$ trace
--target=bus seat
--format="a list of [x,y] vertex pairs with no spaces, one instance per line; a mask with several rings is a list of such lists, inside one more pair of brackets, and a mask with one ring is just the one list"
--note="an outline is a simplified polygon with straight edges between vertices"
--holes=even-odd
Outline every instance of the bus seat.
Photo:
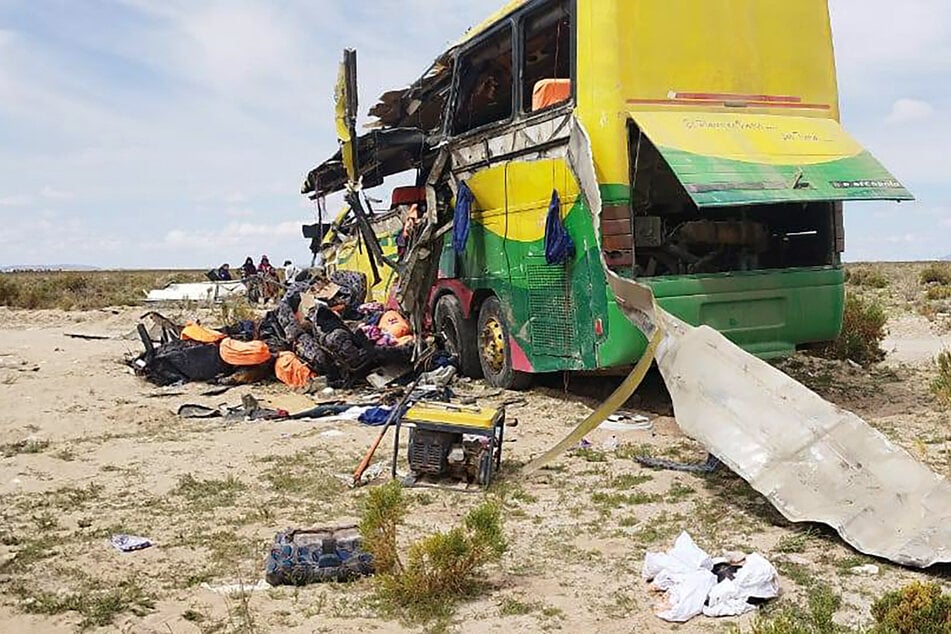
[[537,82],[534,87],[533,92],[532,112],[539,111],[552,106],[568,101],[571,95],[571,79],[545,79]]
[[401,205],[408,205],[422,203],[426,201],[426,191],[424,187],[416,187],[409,186],[394,188],[392,193],[391,210]]

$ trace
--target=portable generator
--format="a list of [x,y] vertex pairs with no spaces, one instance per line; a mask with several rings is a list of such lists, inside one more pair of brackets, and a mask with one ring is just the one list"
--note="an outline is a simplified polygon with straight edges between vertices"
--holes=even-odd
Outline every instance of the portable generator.
[[[489,409],[436,402],[421,402],[408,409],[397,426],[395,443],[398,447],[400,427],[407,427],[410,431],[407,452],[407,459],[411,473],[417,476],[427,476],[435,478],[450,478],[486,486],[500,466],[504,427],[504,409]],[[397,451],[394,451],[393,474],[396,469]]]

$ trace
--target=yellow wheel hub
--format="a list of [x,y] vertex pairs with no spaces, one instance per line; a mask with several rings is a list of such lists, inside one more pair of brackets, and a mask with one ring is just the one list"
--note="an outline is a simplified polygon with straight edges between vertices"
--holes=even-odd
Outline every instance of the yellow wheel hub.
[[503,370],[505,363],[505,340],[504,331],[501,323],[497,320],[493,318],[487,321],[484,326],[481,333],[481,343],[483,356],[494,373],[498,373]]

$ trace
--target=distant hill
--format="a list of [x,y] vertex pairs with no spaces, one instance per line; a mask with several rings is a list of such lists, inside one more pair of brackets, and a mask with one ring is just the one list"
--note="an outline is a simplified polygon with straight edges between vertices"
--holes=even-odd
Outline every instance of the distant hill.
[[28,265],[19,264],[7,265],[0,266],[0,272],[29,271],[95,271],[100,269],[94,266],[71,264]]

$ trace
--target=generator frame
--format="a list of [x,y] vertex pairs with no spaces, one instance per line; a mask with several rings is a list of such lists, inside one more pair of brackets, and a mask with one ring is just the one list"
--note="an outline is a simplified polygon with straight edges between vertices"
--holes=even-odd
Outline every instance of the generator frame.
[[[504,440],[505,408],[499,408],[488,426],[467,424],[461,422],[439,421],[407,420],[406,416],[411,410],[400,416],[395,425],[394,440],[391,468],[391,476],[394,480],[397,476],[397,467],[399,460],[399,448],[401,428],[405,427],[411,429],[452,434],[478,436],[488,439],[488,447],[491,457],[488,464],[488,470],[481,485],[488,486],[491,482],[494,475],[501,467],[502,449]],[[472,410],[465,406],[443,403],[424,402],[419,404],[431,407],[435,406],[443,409],[447,412],[464,412]]]

